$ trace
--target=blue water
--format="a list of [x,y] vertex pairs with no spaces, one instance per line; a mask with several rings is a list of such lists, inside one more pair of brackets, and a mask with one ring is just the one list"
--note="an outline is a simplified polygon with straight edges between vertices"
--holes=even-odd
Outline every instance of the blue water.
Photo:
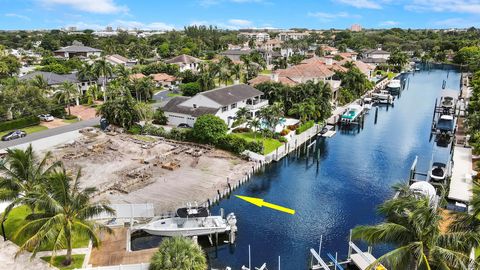
[[226,245],[219,247],[217,251],[209,251],[210,264],[219,267],[228,265],[236,269],[248,264],[248,245],[252,246],[252,266],[259,266],[265,262],[270,269],[277,269],[278,256],[281,256],[281,269],[307,269],[309,265],[309,248],[318,248],[320,235],[323,235],[322,257],[326,258],[326,252],[333,253],[338,252],[339,257],[346,258],[349,230],[360,224],[373,224],[383,219],[376,212],[376,207],[385,200],[392,196],[391,184],[401,181],[407,181],[409,170],[415,156],[419,156],[418,171],[426,172],[433,157],[437,161],[447,161],[449,149],[436,146],[434,140],[430,140],[430,130],[435,99],[441,95],[442,80],[447,80],[446,89],[459,89],[460,73],[450,69],[447,79],[447,70],[438,69],[406,75],[407,82],[405,89],[395,103],[394,107],[379,107],[377,123],[375,124],[375,106],[364,120],[363,129],[354,129],[347,132],[339,132],[332,138],[318,140],[319,159],[302,155],[296,158],[294,154],[280,162],[271,164],[232,194],[262,198],[269,202],[296,209],[295,216],[264,208],[260,208],[249,204],[233,196],[222,201],[211,210],[217,214],[220,208],[224,208],[226,213],[233,212],[237,215],[239,229],[235,245],[231,246]]

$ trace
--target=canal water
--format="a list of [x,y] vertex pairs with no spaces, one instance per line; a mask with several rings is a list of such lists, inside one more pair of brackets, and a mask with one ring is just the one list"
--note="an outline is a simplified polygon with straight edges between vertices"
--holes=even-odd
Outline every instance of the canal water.
[[452,69],[431,69],[405,75],[406,85],[393,107],[379,106],[378,118],[375,124],[375,106],[364,120],[363,128],[340,132],[328,139],[321,138],[317,140],[318,159],[310,152],[310,156],[292,154],[280,162],[268,165],[262,172],[255,175],[250,181],[234,191],[232,195],[241,195],[261,198],[268,202],[295,209],[296,213],[292,215],[252,205],[233,196],[223,200],[211,210],[216,215],[223,207],[226,213],[234,212],[238,220],[238,230],[236,242],[233,246],[225,245],[207,249],[211,266],[218,267],[230,266],[237,270],[243,265],[248,266],[248,246],[251,246],[252,266],[260,267],[265,261],[269,269],[278,269],[278,256],[281,256],[281,270],[308,269],[310,259],[309,248],[318,248],[320,236],[323,235],[322,257],[327,258],[326,253],[338,252],[339,258],[347,258],[349,230],[358,225],[367,224],[375,224],[383,219],[375,212],[378,205],[393,195],[391,188],[392,184],[402,181],[406,183],[413,160],[418,155],[418,171],[428,172],[432,156],[435,161],[447,161],[449,149],[438,147],[430,137],[431,122],[435,99],[441,96],[443,80],[446,80],[446,89],[459,90],[460,74]]

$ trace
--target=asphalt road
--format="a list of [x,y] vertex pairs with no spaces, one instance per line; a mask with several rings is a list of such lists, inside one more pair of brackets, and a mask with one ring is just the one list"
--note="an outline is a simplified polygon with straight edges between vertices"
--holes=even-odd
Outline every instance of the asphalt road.
[[87,127],[94,126],[99,124],[100,118],[99,117],[87,120],[78,122],[63,126],[42,131],[30,134],[23,138],[16,139],[11,141],[0,141],[0,149],[11,147],[22,144],[31,142],[37,140],[42,139],[60,134],[77,130]]

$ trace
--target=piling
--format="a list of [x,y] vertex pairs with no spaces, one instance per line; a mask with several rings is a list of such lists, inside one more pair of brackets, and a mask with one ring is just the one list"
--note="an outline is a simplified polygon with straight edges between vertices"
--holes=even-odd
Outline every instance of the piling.
[[375,113],[374,124],[378,123],[377,122],[378,116],[378,107],[376,107]]

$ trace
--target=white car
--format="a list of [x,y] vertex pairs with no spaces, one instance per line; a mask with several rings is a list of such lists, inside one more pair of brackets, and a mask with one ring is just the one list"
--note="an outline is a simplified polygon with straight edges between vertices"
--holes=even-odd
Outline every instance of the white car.
[[50,122],[50,121],[54,121],[54,117],[52,115],[48,114],[42,114],[38,116],[41,121]]

